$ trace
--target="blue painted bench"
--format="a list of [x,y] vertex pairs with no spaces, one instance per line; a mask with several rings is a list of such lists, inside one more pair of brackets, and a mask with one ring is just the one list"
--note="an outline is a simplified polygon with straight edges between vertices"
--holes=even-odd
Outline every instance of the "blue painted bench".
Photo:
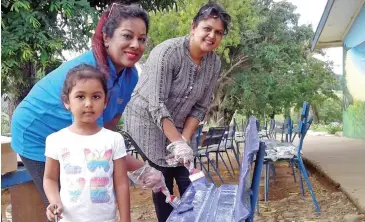
[[[258,199],[261,172],[263,164],[263,160],[265,153],[265,143],[260,142],[257,127],[257,121],[254,117],[250,117],[246,131],[245,142],[245,147],[240,169],[239,185],[228,184],[224,184],[217,188],[213,183],[208,182],[205,178],[198,180],[191,184],[187,190],[181,198],[181,203],[170,215],[167,221],[172,222],[191,222],[195,221],[224,222],[241,221],[252,222],[254,218],[256,204]],[[253,176],[251,179],[251,167],[254,161]],[[189,206],[193,206],[193,209],[185,211]]]
[[25,222],[23,221],[32,222],[41,222],[46,221],[45,208],[42,198],[37,189],[30,176],[25,168],[21,166],[22,167],[18,167],[17,171],[7,173],[1,176],[1,189],[9,189],[12,208],[12,221],[15,222]]

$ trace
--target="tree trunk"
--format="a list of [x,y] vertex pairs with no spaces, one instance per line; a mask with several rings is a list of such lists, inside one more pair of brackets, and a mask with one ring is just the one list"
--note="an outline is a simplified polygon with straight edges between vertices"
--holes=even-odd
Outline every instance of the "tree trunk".
[[224,112],[224,126],[229,126],[235,112],[235,110],[231,109],[226,109]]
[[317,105],[312,104],[311,108],[312,106],[313,120],[315,123],[320,123],[319,113]]
[[17,95],[9,95],[9,98],[8,113],[10,121],[11,121],[13,113],[15,109],[19,104],[28,94],[34,85],[36,80],[36,68],[35,64],[31,62],[26,62],[22,68],[23,77],[25,81],[25,83],[21,83],[17,86],[13,86],[17,88]]
[[248,63],[248,56],[242,55],[240,55],[233,59],[234,61],[229,67],[221,72],[220,77],[217,82],[217,86],[214,91],[214,96],[213,100],[211,104],[208,108],[208,113],[205,119],[207,121],[213,120],[215,122],[219,121],[221,115],[224,117],[224,115],[220,114],[218,114],[219,110],[221,109],[221,105],[224,99],[224,88],[231,80],[231,76],[233,72],[239,68],[243,69],[247,67]]

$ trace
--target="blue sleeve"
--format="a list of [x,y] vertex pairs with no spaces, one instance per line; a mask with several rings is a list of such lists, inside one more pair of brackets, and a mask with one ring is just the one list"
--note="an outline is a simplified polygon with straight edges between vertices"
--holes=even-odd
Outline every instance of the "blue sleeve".
[[108,86],[113,86],[109,93],[109,100],[106,108],[103,113],[103,119],[105,124],[112,120],[115,116],[123,113],[126,106],[129,101],[130,101],[132,93],[138,81],[138,73],[136,67],[131,67],[133,68],[128,68],[123,72],[118,84],[114,85],[114,80],[110,79],[108,82]]
[[103,127],[104,127],[103,115],[101,115],[97,120],[97,122],[98,126]]
[[123,101],[117,112],[118,114],[122,114],[124,111],[126,106],[130,100],[131,98],[131,96],[138,82],[138,78],[139,78],[137,69],[134,66],[129,74],[130,77],[127,82],[123,87],[124,87],[127,89],[124,94],[123,97]]

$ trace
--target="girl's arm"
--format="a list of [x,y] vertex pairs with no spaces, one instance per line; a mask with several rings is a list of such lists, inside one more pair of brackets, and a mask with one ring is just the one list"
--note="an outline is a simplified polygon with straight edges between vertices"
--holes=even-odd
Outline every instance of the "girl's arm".
[[104,124],[104,128],[114,131],[115,130],[118,123],[122,115],[123,114],[117,114],[112,120]]
[[113,171],[114,188],[116,195],[117,203],[119,211],[120,219],[121,222],[129,222],[131,221],[130,210],[130,203],[129,182],[127,174],[126,159],[125,157],[114,160],[114,173]]
[[134,171],[139,169],[144,166],[144,162],[140,160],[137,159],[129,154],[127,154],[125,158],[126,168],[127,171]]
[[52,204],[60,204],[62,205],[60,196],[59,191],[59,180],[60,168],[59,161],[53,159],[49,157],[47,157],[45,165],[45,169],[43,183],[45,193],[51,205]]

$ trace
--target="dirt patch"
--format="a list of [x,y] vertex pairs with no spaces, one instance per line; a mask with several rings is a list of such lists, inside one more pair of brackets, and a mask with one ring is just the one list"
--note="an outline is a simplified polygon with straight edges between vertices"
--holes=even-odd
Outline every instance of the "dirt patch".
[[[295,171],[296,175],[296,183],[293,176],[292,169],[288,163],[283,162],[275,164],[275,169],[276,175],[275,177],[271,176],[270,181],[268,199],[274,201],[283,199],[288,197],[297,195],[301,195],[298,173],[297,168]],[[308,170],[309,178],[312,184],[314,190],[325,190],[329,192],[337,192],[339,191],[335,184],[331,183],[327,178],[322,175],[317,173],[316,171],[311,171],[315,169],[306,166],[307,170]],[[261,177],[260,192],[260,198],[259,196],[260,201],[264,201],[264,179],[265,178]],[[307,187],[303,177],[304,187],[306,191],[306,195],[309,195]]]
[[6,211],[5,213],[6,208],[10,202],[10,193],[8,189],[5,189],[1,191],[1,216],[2,222],[7,222],[6,217],[5,219]]

